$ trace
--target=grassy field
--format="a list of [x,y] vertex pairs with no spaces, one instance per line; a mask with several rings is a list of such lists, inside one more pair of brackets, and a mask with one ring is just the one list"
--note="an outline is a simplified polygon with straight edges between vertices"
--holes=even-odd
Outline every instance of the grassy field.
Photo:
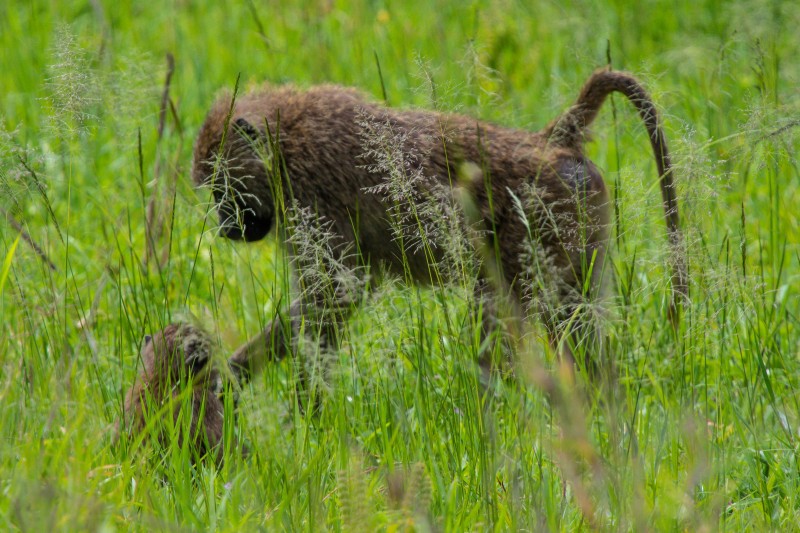
[[[199,1],[12,0],[0,4],[0,404],[0,529],[29,531],[206,530],[482,531],[487,530],[797,530],[800,519],[800,175],[796,156],[800,147],[800,7],[793,1],[720,0],[516,2]],[[573,101],[583,79],[608,62],[643,79],[665,117],[665,132],[673,150],[692,281],[691,301],[678,332],[667,323],[668,281],[666,238],[655,169],[646,134],[632,107],[619,96],[603,108],[588,152],[605,174],[619,208],[607,269],[614,274],[603,329],[618,372],[614,395],[596,384],[568,385],[558,402],[541,393],[541,364],[557,379],[562,373],[539,324],[530,324],[515,377],[481,389],[475,362],[479,344],[463,286],[417,289],[390,281],[380,285],[351,322],[319,388],[319,413],[306,417],[297,407],[296,364],[269,365],[242,393],[237,423],[228,409],[227,431],[240,433],[251,451],[247,459],[231,446],[222,467],[193,466],[184,447],[148,450],[137,441],[114,447],[111,436],[125,390],[135,376],[142,337],[176,318],[191,317],[212,331],[222,358],[255,333],[287,296],[286,261],[274,239],[248,246],[216,238],[208,196],[193,189],[188,174],[193,139],[215,94],[241,79],[244,88],[266,81],[352,85],[395,106],[455,111],[518,128],[538,130]],[[160,116],[169,53],[175,57],[165,114]]]

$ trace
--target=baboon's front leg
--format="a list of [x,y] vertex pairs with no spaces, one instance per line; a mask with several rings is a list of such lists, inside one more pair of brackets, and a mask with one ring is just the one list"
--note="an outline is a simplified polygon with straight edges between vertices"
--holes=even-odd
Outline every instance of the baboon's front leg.
[[278,312],[261,332],[236,350],[229,360],[230,368],[239,384],[245,384],[251,379],[252,375],[259,371],[270,361],[279,361],[291,352],[294,335],[299,329],[303,307],[302,302],[298,299],[291,304],[287,313]]
[[336,349],[340,342],[341,332],[357,301],[352,294],[331,294],[314,293],[298,299],[291,304],[287,313],[278,311],[264,330],[235,351],[229,360],[230,367],[239,384],[246,383],[270,361],[279,361],[290,354],[294,356],[297,338],[302,327],[313,337],[317,339],[322,349]]

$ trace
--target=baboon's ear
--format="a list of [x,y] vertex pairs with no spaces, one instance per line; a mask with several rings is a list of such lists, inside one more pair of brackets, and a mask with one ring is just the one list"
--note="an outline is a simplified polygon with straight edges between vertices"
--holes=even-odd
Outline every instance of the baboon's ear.
[[245,138],[251,141],[256,142],[260,140],[261,136],[259,131],[249,122],[243,118],[237,118],[234,123],[236,131]]

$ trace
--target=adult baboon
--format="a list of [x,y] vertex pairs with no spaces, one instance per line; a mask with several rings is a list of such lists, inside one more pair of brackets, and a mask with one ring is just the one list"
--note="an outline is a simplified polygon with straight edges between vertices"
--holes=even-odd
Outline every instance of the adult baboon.
[[[609,93],[620,92],[632,102],[645,124],[656,160],[670,244],[676,253],[672,266],[673,316],[681,299],[687,296],[687,278],[680,251],[682,244],[670,157],[654,104],[640,83],[627,73],[598,70],[586,81],[574,106],[538,133],[500,127],[461,115],[415,110],[395,110],[371,101],[355,90],[328,85],[302,90],[292,87],[266,87],[235,99],[228,93],[216,101],[201,128],[194,149],[192,176],[196,185],[211,185],[221,223],[221,233],[231,239],[253,241],[264,238],[287,206],[295,206],[325,222],[336,264],[356,268],[355,250],[365,263],[379,263],[408,279],[423,283],[437,282],[438,270],[431,268],[444,254],[443,247],[425,245],[424,229],[433,223],[429,209],[416,209],[424,202],[447,202],[454,185],[463,186],[476,209],[486,249],[493,250],[503,286],[524,311],[540,314],[554,343],[568,332],[569,345],[591,337],[587,305],[600,289],[610,210],[606,187],[596,166],[583,155],[586,131]],[[345,290],[335,283],[325,291],[307,291],[291,305],[287,322],[275,317],[263,332],[238,349],[230,359],[231,367],[245,379],[267,360],[286,355],[288,342],[304,317],[319,325],[322,342],[336,342],[336,331],[357,298],[357,291]],[[475,291],[482,304],[484,335],[493,327],[494,294],[499,284],[488,279],[485,268],[479,273]],[[305,260],[297,252],[289,227],[287,244],[301,270]],[[473,168],[463,180],[464,168]]]

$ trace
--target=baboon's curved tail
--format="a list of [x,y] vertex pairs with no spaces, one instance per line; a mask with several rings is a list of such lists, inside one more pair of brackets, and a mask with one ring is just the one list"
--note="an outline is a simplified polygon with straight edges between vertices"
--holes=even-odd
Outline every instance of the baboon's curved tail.
[[676,192],[672,174],[673,168],[663,132],[661,128],[659,115],[649,95],[636,78],[626,73],[601,69],[594,72],[584,85],[576,102],[572,107],[548,126],[545,131],[548,141],[553,145],[581,150],[586,136],[585,130],[594,121],[600,108],[608,95],[614,92],[621,92],[635,106],[646,127],[654,154],[658,171],[668,233],[669,242],[673,252],[672,279],[673,299],[672,318],[677,320],[677,312],[684,300],[688,299],[688,277],[679,222]]

